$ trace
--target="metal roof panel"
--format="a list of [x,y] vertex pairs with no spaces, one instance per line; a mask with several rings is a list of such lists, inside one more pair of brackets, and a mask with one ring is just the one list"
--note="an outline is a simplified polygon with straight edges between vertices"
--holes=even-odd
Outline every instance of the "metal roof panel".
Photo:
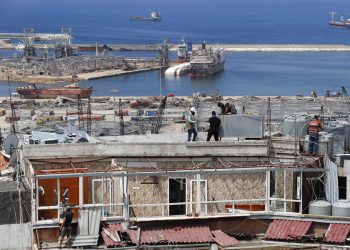
[[312,222],[308,221],[286,220],[274,220],[269,226],[265,234],[265,238],[268,239],[276,239],[289,240],[295,240],[299,239],[307,233],[312,223]]
[[330,224],[330,225],[323,240],[324,242],[339,243],[344,243],[350,231],[350,224],[340,224],[332,223],[334,224]]
[[230,247],[235,246],[240,244],[240,242],[236,239],[235,238],[228,235],[220,230],[215,230],[217,231],[212,231],[212,238],[216,243],[222,247]]

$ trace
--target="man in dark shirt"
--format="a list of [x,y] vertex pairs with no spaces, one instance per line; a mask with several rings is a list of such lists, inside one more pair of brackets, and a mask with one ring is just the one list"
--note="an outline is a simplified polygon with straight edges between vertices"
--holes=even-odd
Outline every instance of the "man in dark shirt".
[[220,118],[216,117],[216,112],[214,111],[212,111],[212,116],[213,117],[209,118],[209,123],[210,125],[207,136],[207,141],[211,141],[210,140],[213,134],[214,136],[215,141],[219,141],[218,140],[219,129],[221,122]]
[[61,233],[60,246],[59,246],[61,249],[62,242],[65,235],[67,235],[67,244],[68,248],[70,246],[71,232],[71,225],[74,214],[70,207],[69,206],[66,210],[66,211],[64,214],[64,218],[62,223],[60,227]]

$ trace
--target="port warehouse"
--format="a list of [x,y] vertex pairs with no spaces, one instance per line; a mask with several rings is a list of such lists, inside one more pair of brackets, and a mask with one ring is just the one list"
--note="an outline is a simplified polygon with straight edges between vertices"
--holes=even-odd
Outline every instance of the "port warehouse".
[[[247,222],[249,226],[242,231],[252,233],[264,233],[271,218],[304,219],[313,220],[306,212],[312,198],[310,194],[315,190],[309,184],[308,179],[320,176],[325,172],[320,159],[316,157],[293,157],[294,145],[292,141],[276,140],[274,146],[279,147],[284,144],[284,154],[273,158],[277,163],[273,164],[268,154],[268,140],[256,141],[188,144],[168,143],[126,143],[89,144],[89,148],[82,144],[52,145],[23,145],[23,157],[24,172],[32,193],[32,208],[33,242],[40,241],[56,242],[59,235],[58,222],[62,207],[58,206],[62,201],[64,191],[69,188],[69,202],[75,211],[76,220],[80,209],[101,209],[102,215],[101,220],[105,223],[127,223],[146,228],[155,221],[164,221],[162,225],[210,225],[211,229],[231,230],[248,218],[260,215],[265,224],[254,223],[254,220]],[[326,232],[325,226],[316,220],[313,230]],[[288,149],[290,154],[285,154]],[[237,232],[243,228],[238,228]]]

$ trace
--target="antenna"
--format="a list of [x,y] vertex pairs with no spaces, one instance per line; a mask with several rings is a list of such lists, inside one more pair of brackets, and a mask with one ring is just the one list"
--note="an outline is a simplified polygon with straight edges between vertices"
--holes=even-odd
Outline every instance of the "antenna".
[[334,22],[334,17],[337,13],[333,11],[329,12],[329,13],[332,17],[332,22]]

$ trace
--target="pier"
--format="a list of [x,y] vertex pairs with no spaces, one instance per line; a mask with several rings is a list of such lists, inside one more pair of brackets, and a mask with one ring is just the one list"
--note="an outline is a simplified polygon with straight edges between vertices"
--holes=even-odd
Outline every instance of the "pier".
[[0,33],[0,40],[7,39],[17,39],[21,40],[26,39],[29,37],[33,38],[35,42],[36,41],[44,41],[63,40],[68,40],[72,38],[71,35],[63,33],[17,33]]
[[[350,52],[350,45],[338,44],[207,44],[208,47],[223,48],[230,52]],[[142,45],[120,44],[107,44],[107,46],[113,50],[128,51],[159,51],[159,45]],[[79,47],[96,47],[96,44],[74,44],[72,48],[76,49]],[[177,51],[178,44],[170,44],[170,51]],[[197,48],[201,46],[200,44],[193,44],[193,48]]]

